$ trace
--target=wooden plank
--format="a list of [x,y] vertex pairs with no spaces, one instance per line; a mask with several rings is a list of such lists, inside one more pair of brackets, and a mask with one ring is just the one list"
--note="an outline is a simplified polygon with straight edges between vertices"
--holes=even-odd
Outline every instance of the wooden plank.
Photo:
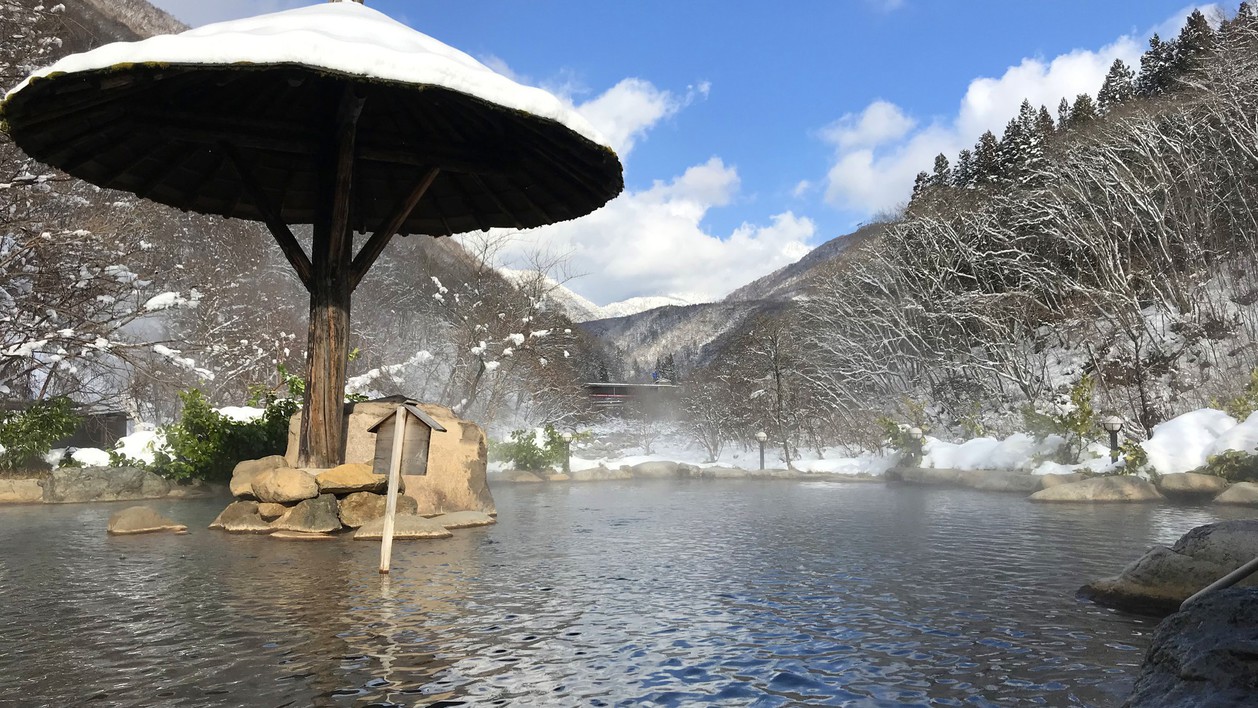
[[380,573],[385,574],[389,573],[391,562],[391,553],[396,513],[397,498],[399,489],[405,439],[407,413],[403,406],[399,406],[394,417],[394,432],[386,498],[386,506],[382,532]]
[[440,172],[439,168],[434,167],[424,176],[399,207],[388,223],[374,234],[356,255],[351,266],[350,285],[351,290],[356,289],[365,275],[386,247],[388,243],[409,217]]

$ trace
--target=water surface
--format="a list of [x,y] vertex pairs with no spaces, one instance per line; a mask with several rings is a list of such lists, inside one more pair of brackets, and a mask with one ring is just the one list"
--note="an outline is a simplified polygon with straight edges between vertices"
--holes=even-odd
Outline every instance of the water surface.
[[1073,593],[1085,580],[1114,573],[1154,543],[1168,543],[1201,522],[1248,516],[1247,510],[1150,505],[1032,505],[1017,496],[882,485],[698,480],[496,487],[498,526],[459,531],[451,541],[396,543],[391,577],[377,574],[378,545],[360,542],[291,543],[203,530],[226,501],[151,504],[194,529],[189,536],[105,537],[106,518],[125,504],[12,507],[0,510],[0,703],[16,705],[170,706],[531,705],[1120,705],[1131,685],[1155,622],[1077,601]]

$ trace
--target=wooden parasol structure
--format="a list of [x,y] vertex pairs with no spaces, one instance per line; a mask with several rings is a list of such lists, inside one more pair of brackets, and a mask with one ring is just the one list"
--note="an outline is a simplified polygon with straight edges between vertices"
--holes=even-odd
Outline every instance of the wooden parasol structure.
[[[264,222],[310,295],[307,378],[300,453],[304,465],[327,468],[344,460],[343,411],[351,295],[395,234],[440,236],[498,227],[529,228],[579,217],[600,207],[623,190],[622,165],[606,141],[583,119],[546,92],[514,83],[464,54],[356,2],[340,1],[223,23],[130,43],[116,43],[66,58],[34,74],[0,101],[0,121],[15,143],[34,158],[99,186],[127,191],[184,210]],[[314,225],[309,254],[289,228],[294,224]],[[354,232],[370,236],[355,250]]]

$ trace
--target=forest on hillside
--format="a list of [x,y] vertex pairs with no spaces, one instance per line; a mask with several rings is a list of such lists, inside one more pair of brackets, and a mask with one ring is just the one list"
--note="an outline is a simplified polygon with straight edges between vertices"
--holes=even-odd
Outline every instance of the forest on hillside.
[[1177,38],[1153,37],[1138,69],[1116,61],[1097,94],[1063,99],[1055,111],[1025,103],[1000,136],[990,133],[952,159],[942,154],[921,174],[906,209],[812,275],[807,294],[785,313],[755,321],[713,363],[691,374],[688,409],[698,436],[745,440],[760,427],[788,451],[839,443],[874,450],[886,439],[886,419],[925,428],[930,434],[952,439],[1026,430],[1030,420],[1070,412],[1070,391],[1090,387],[1095,410],[1120,414],[1138,439],[1164,420],[1194,408],[1224,405],[1249,385],[1258,361],[1258,14],[1244,2],[1233,16],[1213,19],[1194,11]]

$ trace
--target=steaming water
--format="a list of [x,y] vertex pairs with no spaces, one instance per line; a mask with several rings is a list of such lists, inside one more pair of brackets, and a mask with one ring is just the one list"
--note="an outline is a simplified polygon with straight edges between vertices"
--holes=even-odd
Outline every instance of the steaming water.
[[152,504],[194,528],[192,535],[106,538],[103,525],[117,505],[6,508],[0,518],[0,703],[16,705],[168,706],[527,705],[960,705],[1119,705],[1131,684],[1155,623],[1074,600],[1074,590],[1086,579],[1113,573],[1152,544],[1169,542],[1195,525],[1245,512],[1138,505],[1034,506],[1016,497],[966,491],[818,483],[681,481],[498,487],[499,526],[458,532],[451,541],[396,544],[392,577],[377,575],[378,545],[347,540],[304,545],[203,530],[224,501]]

